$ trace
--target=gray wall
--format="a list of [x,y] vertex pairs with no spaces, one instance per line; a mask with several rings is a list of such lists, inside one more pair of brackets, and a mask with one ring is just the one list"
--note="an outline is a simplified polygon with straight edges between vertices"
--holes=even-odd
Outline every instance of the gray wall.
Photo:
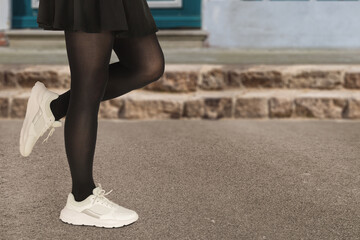
[[360,1],[317,1],[313,0],[307,1],[270,1],[266,0],[260,1],[226,0],[203,0],[202,21],[203,19],[203,29],[209,31],[209,42],[210,46],[226,47],[259,48],[356,48],[360,47]]

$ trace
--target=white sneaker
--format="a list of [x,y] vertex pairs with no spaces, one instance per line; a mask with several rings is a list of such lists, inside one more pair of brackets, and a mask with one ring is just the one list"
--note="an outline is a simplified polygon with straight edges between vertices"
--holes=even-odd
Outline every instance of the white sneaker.
[[93,194],[89,196],[84,200],[79,202],[75,200],[72,193],[68,194],[66,206],[62,209],[60,214],[60,218],[63,222],[75,225],[83,225],[100,227],[111,228],[121,227],[125,225],[128,225],[134,222],[138,219],[138,215],[135,211],[122,207],[106,198],[105,195],[108,195],[112,190],[107,193],[102,189],[100,183],[99,186],[93,189]]
[[55,118],[50,108],[50,104],[52,100],[56,99],[59,95],[47,89],[43,83],[39,81],[37,81],[31,91],[31,94],[28,101],[27,106],[26,112],[21,131],[20,136],[20,147],[19,147],[21,155],[25,157],[30,155],[35,144],[40,137],[51,127],[52,127],[47,137],[43,142],[43,143],[52,135],[55,130],[55,127],[61,127],[62,123],[59,121],[55,121]]

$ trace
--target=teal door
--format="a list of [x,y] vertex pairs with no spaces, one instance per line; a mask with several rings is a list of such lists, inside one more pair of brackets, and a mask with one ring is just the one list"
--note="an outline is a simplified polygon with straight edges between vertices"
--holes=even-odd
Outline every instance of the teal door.
[[[157,25],[160,29],[169,28],[201,28],[201,0],[147,0]],[[38,28],[36,21],[38,5],[38,0],[12,0],[12,29],[23,28]]]
[[201,0],[147,0],[157,25],[160,29],[163,28],[201,28]]
[[36,22],[38,1],[30,0],[12,0],[12,28],[16,29],[17,28],[36,28],[38,27]]

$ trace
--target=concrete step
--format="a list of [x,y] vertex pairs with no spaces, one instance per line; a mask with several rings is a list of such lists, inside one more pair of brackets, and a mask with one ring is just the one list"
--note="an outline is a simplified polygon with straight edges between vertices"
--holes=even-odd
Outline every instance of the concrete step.
[[[8,39],[10,47],[34,49],[65,49],[65,44],[64,31],[46,31],[42,29],[12,29],[4,31]],[[156,33],[158,37],[161,46],[164,47],[176,48],[181,47],[197,48],[206,46],[206,40],[208,35],[207,31],[199,29],[161,29]]]
[[[149,91],[141,89],[135,90],[114,99],[101,102],[98,118],[111,119],[190,119],[194,118],[205,119],[250,118],[258,118],[262,119],[273,118],[294,118],[307,119],[311,118],[324,119],[360,119],[360,91],[347,89],[335,90],[293,89],[231,89],[219,91],[200,91],[184,93],[170,93]],[[0,118],[24,118],[26,110],[27,101],[30,94],[30,88],[24,88],[22,89],[4,89],[0,91]],[[49,88],[50,90],[60,94],[68,90],[67,89],[55,88]]]
[[[360,65],[218,65],[196,64],[166,64],[163,76],[158,80],[150,84],[142,89],[146,90],[177,93],[185,92],[194,92],[203,90],[210,91],[219,91],[229,89],[270,89],[274,88],[287,89],[314,89],[325,90],[348,89],[360,90]],[[29,88],[33,86],[36,81],[42,81],[47,87],[54,88],[70,88],[70,70],[68,65],[13,65],[0,65],[0,88],[6,89],[19,88]]]
[[[230,48],[203,47],[195,48],[184,47],[172,48],[166,47],[162,49],[164,54],[166,63],[188,64],[192,63],[199,64],[257,64],[281,65],[298,64],[360,64],[360,49],[252,49]],[[35,48],[13,47],[0,47],[0,64],[41,64],[52,65],[61,64],[68,65],[67,53],[65,47],[61,48]],[[115,62],[120,61],[113,50],[110,62]]]

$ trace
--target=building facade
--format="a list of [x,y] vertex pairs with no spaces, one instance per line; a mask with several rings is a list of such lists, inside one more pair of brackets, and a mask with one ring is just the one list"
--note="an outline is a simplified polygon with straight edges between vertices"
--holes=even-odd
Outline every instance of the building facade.
[[[360,48],[360,35],[359,31],[360,13],[360,0],[147,0],[159,29],[200,29],[208,31],[208,42],[209,46],[224,47],[255,48]],[[36,18],[39,0],[0,0],[0,29],[37,28]]]
[[249,48],[356,48],[360,47],[360,0],[252,0],[248,1],[242,0],[203,0],[203,28],[209,32],[209,44],[215,46]]

